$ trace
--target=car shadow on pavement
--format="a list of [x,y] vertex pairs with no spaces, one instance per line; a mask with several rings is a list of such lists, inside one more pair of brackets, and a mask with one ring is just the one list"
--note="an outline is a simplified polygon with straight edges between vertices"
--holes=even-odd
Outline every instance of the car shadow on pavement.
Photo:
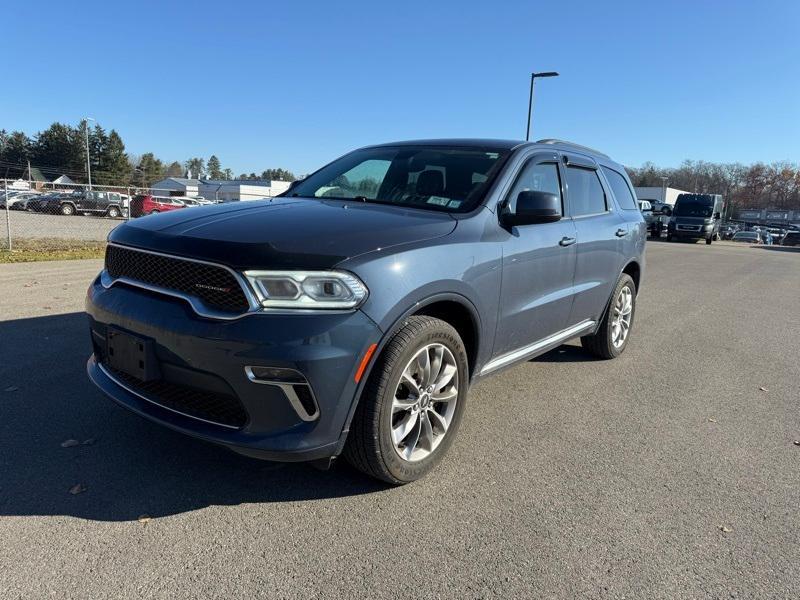
[[564,363],[571,362],[590,362],[600,360],[581,347],[579,342],[572,342],[560,346],[542,355],[533,358],[528,362]]
[[5,321],[0,324],[0,516],[43,515],[65,515],[94,520],[115,521],[131,520],[145,514],[154,517],[167,516],[215,505],[291,501],[348,496],[386,490],[386,486],[365,477],[341,463],[326,473],[306,465],[272,463],[240,456],[226,449],[186,437],[149,422],[117,406],[90,383],[84,369],[90,350],[86,317],[82,312],[62,315]]
[[766,250],[770,251],[795,253],[800,252],[800,246],[787,246],[765,245],[756,245],[755,248],[762,250]]

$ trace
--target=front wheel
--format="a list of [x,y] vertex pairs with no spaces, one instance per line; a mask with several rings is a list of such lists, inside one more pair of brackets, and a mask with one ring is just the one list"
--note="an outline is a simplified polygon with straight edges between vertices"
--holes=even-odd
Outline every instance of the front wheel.
[[61,205],[60,210],[61,214],[65,216],[70,216],[74,215],[76,211],[75,210],[74,206],[70,204],[65,204]]
[[111,218],[118,218],[121,214],[119,208],[113,206],[109,208],[107,212],[107,216]]
[[670,242],[673,240],[673,235],[668,233],[667,236],[667,241]]
[[711,236],[706,238],[705,241],[706,245],[711,245],[713,240],[713,235]]
[[629,274],[622,274],[612,295],[611,302],[597,332],[593,335],[581,337],[581,343],[584,349],[597,356],[604,359],[610,359],[618,357],[626,348],[633,323],[635,311],[636,297],[636,286]]
[[396,485],[408,483],[422,477],[440,461],[455,437],[464,410],[469,378],[467,357],[463,342],[457,331],[445,321],[426,316],[414,316],[409,318],[387,345],[376,362],[359,402],[344,451],[344,456],[354,467],[371,476]]

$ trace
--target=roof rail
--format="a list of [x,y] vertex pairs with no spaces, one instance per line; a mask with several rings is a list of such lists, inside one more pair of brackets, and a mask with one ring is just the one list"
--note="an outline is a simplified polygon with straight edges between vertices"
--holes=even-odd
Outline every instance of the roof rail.
[[608,155],[597,150],[586,146],[571,142],[563,140],[557,139],[542,139],[535,142],[542,144],[561,145],[569,147],[578,150],[585,151],[611,159]]

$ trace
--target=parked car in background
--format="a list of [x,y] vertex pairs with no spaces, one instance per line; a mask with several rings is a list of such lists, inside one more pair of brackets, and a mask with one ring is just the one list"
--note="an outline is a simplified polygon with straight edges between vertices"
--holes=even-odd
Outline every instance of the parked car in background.
[[720,228],[720,235],[722,239],[726,240],[730,240],[739,229],[739,227],[735,225],[727,225]]
[[120,193],[87,190],[69,193],[59,193],[48,195],[46,202],[33,210],[68,216],[81,214],[86,215],[100,215],[117,218],[123,215],[123,208]]
[[782,246],[794,246],[792,247],[800,246],[800,231],[792,230],[791,231],[787,231],[782,240],[781,243]]
[[723,200],[721,195],[701,194],[680,194],[677,199],[668,226],[667,241],[675,239],[686,239],[693,240],[704,239],[706,244],[710,244],[719,234],[721,220],[723,209]]
[[324,467],[341,454],[365,473],[396,485],[416,480],[436,466],[457,434],[471,383],[579,337],[587,352],[607,360],[621,355],[629,341],[644,264],[647,231],[625,168],[600,152],[561,141],[433,140],[396,143],[362,148],[328,164],[273,200],[256,200],[121,224],[110,233],[104,269],[89,287],[86,301],[93,351],[86,368],[93,382],[120,405],[174,430],[226,446],[249,456],[274,460],[313,461]]
[[761,236],[759,232],[751,231],[738,231],[732,236],[732,241],[753,244],[761,244]]
[[[50,214],[62,214],[62,203],[71,201],[73,194],[70,192],[52,192],[50,193],[41,195],[37,198],[29,200],[27,204],[27,210],[35,212]],[[75,214],[73,211],[68,214]]]
[[213,205],[214,202],[198,197],[178,196],[173,198],[172,196],[173,200],[178,200],[184,203],[188,207]]
[[157,196],[149,195],[139,195],[134,198],[131,204],[131,217],[137,217],[180,209],[186,208],[187,205],[182,201],[173,197],[163,196]]
[[21,210],[23,211],[28,210],[28,205],[29,201],[38,198],[41,194],[38,192],[21,192],[15,194],[8,199],[8,208],[15,210]]

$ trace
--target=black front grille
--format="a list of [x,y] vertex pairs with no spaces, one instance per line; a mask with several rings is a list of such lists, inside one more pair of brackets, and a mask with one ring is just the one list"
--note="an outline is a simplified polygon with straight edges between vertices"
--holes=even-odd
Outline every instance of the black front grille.
[[106,364],[102,366],[121,383],[155,403],[186,415],[219,424],[239,428],[243,427],[247,421],[247,413],[239,400],[235,396],[209,392],[160,380],[145,382],[137,378],[112,368]]
[[168,290],[172,290],[200,299],[206,306],[225,313],[240,314],[249,310],[249,304],[241,285],[231,272],[222,267],[117,246],[109,245],[106,251],[106,268],[110,276],[114,278],[122,277]]

